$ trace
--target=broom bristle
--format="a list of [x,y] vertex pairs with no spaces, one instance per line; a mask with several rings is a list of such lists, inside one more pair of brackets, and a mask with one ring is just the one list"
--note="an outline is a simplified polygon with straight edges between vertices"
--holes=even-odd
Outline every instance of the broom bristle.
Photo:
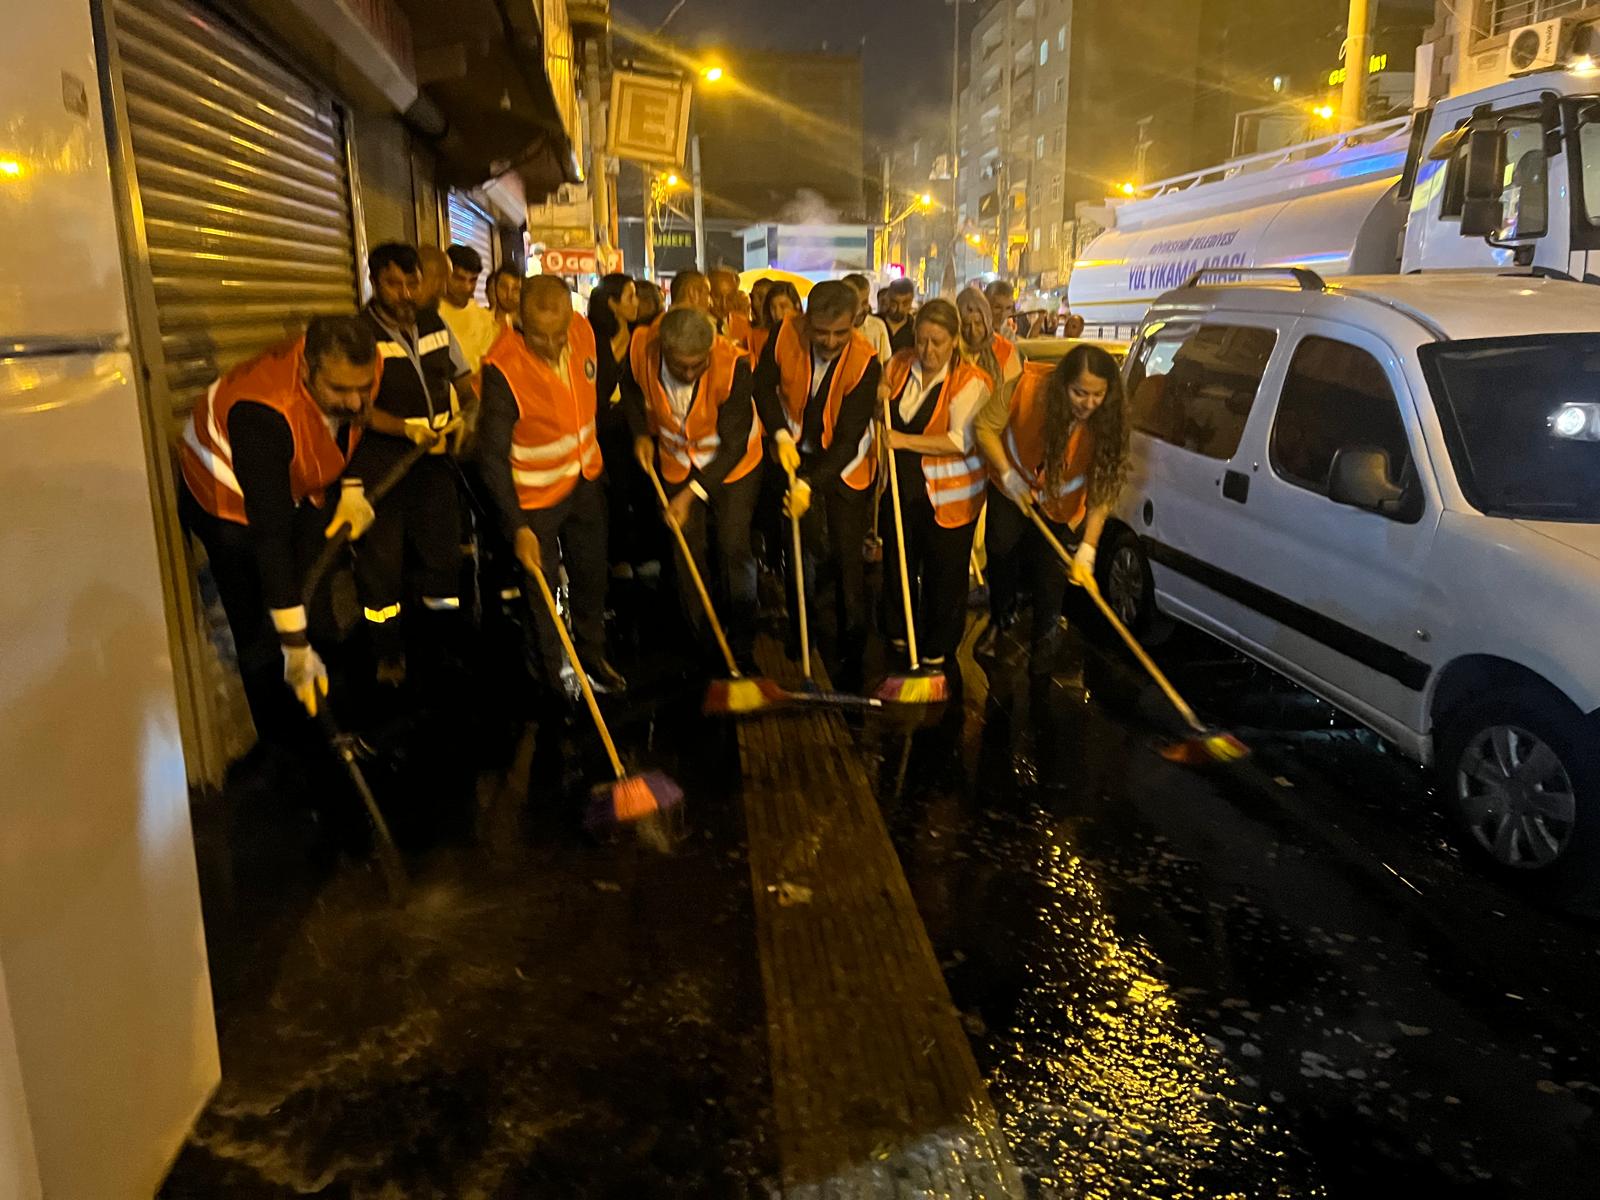
[[682,789],[665,774],[653,771],[598,785],[592,791],[589,825],[600,828],[634,823],[656,814],[669,811],[681,804],[683,797]]
[[785,701],[787,696],[783,689],[770,680],[741,678],[715,681],[709,686],[702,709],[707,715],[728,714],[743,714],[759,711]]
[[1159,748],[1160,755],[1169,761],[1185,765],[1204,765],[1211,762],[1235,762],[1249,756],[1250,750],[1232,734],[1219,733],[1208,736],[1191,738]]
[[948,680],[943,674],[921,674],[909,676],[891,676],[882,683],[876,693],[877,698],[887,703],[918,704],[942,703],[948,700]]

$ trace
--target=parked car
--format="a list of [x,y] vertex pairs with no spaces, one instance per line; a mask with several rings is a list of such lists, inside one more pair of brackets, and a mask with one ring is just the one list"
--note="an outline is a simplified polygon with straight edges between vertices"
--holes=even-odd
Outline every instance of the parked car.
[[1440,791],[1469,848],[1502,874],[1570,887],[1600,880],[1600,406],[1600,288],[1522,275],[1350,277],[1331,283],[1301,271],[1202,276],[1157,301],[1143,323],[1124,366],[1133,430],[1133,468],[1100,556],[1102,589],[1124,620],[1147,631],[1163,614],[1203,629],[1322,696],[1437,772]]

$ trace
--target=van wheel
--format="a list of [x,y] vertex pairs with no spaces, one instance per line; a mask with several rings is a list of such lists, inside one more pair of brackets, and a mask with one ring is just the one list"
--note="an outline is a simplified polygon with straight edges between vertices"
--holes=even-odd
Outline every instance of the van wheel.
[[1160,644],[1171,634],[1171,623],[1159,615],[1155,607],[1153,581],[1148,561],[1136,536],[1131,531],[1121,530],[1114,536],[1109,553],[1098,560],[1100,590],[1111,608],[1128,628],[1146,645]]
[[1595,884],[1600,863],[1600,756],[1594,749],[1594,731],[1582,713],[1561,698],[1535,687],[1519,686],[1469,704],[1443,721],[1438,758],[1439,783],[1467,851],[1509,880],[1550,885],[1566,894]]

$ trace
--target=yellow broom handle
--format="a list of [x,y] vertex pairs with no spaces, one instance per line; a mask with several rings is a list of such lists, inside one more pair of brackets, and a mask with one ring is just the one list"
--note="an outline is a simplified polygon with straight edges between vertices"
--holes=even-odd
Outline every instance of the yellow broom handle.
[[[800,518],[791,512],[793,551],[793,570],[798,611],[803,677],[810,681],[812,673],[809,644],[808,617],[805,596],[805,583],[803,561],[803,550]],[[796,476],[793,468],[787,470],[791,495],[796,482]]]
[[908,574],[895,452],[889,440],[892,428],[891,403],[890,397],[886,394],[883,399],[883,436],[887,451],[889,475],[895,522],[898,562],[907,633],[908,647],[911,671],[916,672],[920,667],[914,624],[914,616]]
[[565,651],[572,665],[588,707],[616,776],[620,780],[625,777],[624,768],[572,641],[559,612],[555,598],[541,569],[536,566],[531,573],[537,583],[550,616]]
[[680,526],[672,516],[667,496],[653,463],[648,471],[663,511],[664,519],[673,532],[684,561],[690,573],[714,634],[731,676],[736,679],[741,677],[739,669],[714,608],[703,578]]
[[[1191,708],[1101,595],[1097,587],[1086,588],[1098,608],[1185,721],[1195,732],[1205,734],[1207,730]],[[1035,505],[1029,503],[1028,512],[1044,537],[1070,571],[1073,559],[1040,515]]]

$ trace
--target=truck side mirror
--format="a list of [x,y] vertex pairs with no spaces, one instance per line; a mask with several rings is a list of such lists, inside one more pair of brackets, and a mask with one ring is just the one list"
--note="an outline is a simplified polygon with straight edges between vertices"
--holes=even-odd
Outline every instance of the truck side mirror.
[[1544,237],[1548,231],[1547,158],[1542,150],[1525,152],[1513,167],[1511,185],[1506,189],[1505,198],[1510,203],[1502,205],[1502,220],[1498,235],[1499,241],[1513,241]]
[[1389,481],[1390,462],[1386,451],[1371,446],[1344,447],[1336,452],[1331,464],[1328,496],[1333,502],[1387,515],[1398,513],[1405,490]]
[[1505,137],[1497,128],[1471,129],[1467,136],[1466,145],[1461,232],[1462,236],[1486,237],[1497,234],[1503,224],[1503,208],[1502,197],[1505,184]]

